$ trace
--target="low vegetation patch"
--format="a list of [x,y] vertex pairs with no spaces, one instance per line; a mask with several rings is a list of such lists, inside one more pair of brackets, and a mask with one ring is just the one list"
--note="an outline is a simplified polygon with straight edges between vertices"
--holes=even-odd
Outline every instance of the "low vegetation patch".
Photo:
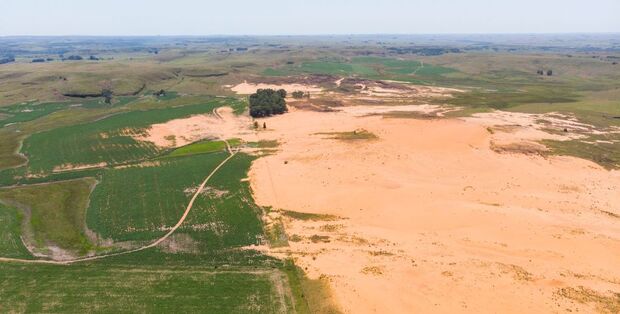
[[587,139],[578,139],[566,141],[545,140],[541,142],[551,150],[547,154],[570,156],[586,159],[594,162],[607,169],[620,169],[620,135],[611,136],[595,135],[591,136]]
[[22,233],[22,225],[24,218],[23,211],[14,207],[3,205],[5,204],[0,203],[0,256],[4,257],[19,258],[32,258],[32,256],[23,244],[21,239]]
[[86,178],[84,179],[4,189],[0,189],[0,201],[18,207],[29,213],[27,224],[32,233],[33,243],[39,252],[49,254],[47,246],[51,245],[80,254],[84,254],[95,248],[85,235],[85,212],[91,190],[95,183],[94,179]]
[[[209,153],[221,151],[226,150],[226,143],[223,141],[201,141],[184,146],[176,149],[169,153],[167,156],[172,157],[188,156],[191,155]],[[235,147],[240,145],[241,141],[238,139],[231,139],[227,141],[231,147]]]
[[332,296],[328,276],[322,275],[316,279],[311,279],[307,277],[302,269],[294,264],[293,260],[286,260],[284,269],[287,275],[290,284],[297,313],[301,314],[322,313],[343,313],[336,304],[334,297]]
[[615,293],[603,294],[588,288],[581,286],[576,288],[570,287],[562,288],[556,291],[556,295],[578,302],[584,304],[593,304],[597,310],[604,313],[620,313],[620,293]]
[[282,211],[283,216],[284,215],[297,220],[320,221],[334,221],[340,219],[338,216],[326,214],[320,214],[306,213],[291,211],[287,211],[286,210]]
[[0,299],[0,311],[4,312],[91,313],[89,312],[116,313],[181,312],[190,313],[293,313],[292,300],[277,286],[287,286],[286,276],[277,270],[270,269],[249,271],[232,269],[222,271],[209,267],[200,266],[188,267],[142,267],[137,264],[129,267],[120,267],[97,264],[64,266],[46,265],[25,265],[1,263],[0,268]]
[[375,134],[363,129],[353,130],[355,131],[345,132],[332,132],[316,133],[322,135],[329,135],[328,139],[333,139],[346,141],[355,140],[373,140],[379,138]]
[[490,147],[494,152],[502,154],[502,153],[511,154],[541,155],[547,152],[548,150],[544,145],[537,143],[524,141],[522,142],[503,144],[499,144],[491,141]]

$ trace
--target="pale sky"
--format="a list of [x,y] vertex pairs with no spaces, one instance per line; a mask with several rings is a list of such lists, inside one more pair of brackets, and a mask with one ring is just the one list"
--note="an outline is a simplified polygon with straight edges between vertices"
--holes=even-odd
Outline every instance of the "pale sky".
[[514,33],[551,33],[620,32],[620,0],[434,0],[424,1],[402,0],[233,0],[202,1],[197,0],[0,0],[0,36],[17,35],[250,35],[372,34]]

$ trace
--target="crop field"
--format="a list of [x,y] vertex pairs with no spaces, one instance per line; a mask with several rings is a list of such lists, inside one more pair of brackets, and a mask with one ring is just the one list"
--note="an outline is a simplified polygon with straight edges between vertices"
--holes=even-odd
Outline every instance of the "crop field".
[[[182,107],[129,112],[116,115],[92,123],[75,125],[35,134],[24,141],[23,153],[29,158],[29,168],[31,172],[48,172],[64,165],[89,165],[103,163],[110,165],[142,160],[159,154],[163,151],[149,142],[139,142],[130,136],[142,133],[145,126],[195,114],[209,113],[220,104],[219,100],[203,104],[186,106]],[[53,150],[56,154],[48,154]]]
[[254,203],[248,181],[241,181],[247,177],[247,172],[254,158],[246,154],[238,154],[221,168],[211,180],[208,188],[197,200],[195,204],[196,210],[189,215],[184,225],[180,228],[180,232],[186,232],[194,239],[200,241],[206,245],[203,249],[217,249],[260,244],[263,233],[261,218],[262,209]]
[[111,238],[118,241],[137,240],[150,240],[162,235],[166,232],[165,227],[174,225],[185,209],[192,189],[198,186],[205,174],[210,172],[226,156],[222,153],[217,154],[196,156],[191,158],[181,158],[162,161],[158,166],[136,167],[131,167],[106,171],[101,178],[101,182],[93,192],[87,216],[87,225],[104,238]]
[[31,258],[31,254],[29,252],[24,246],[21,240],[21,236],[22,232],[21,229],[24,216],[23,212],[13,207],[0,203],[0,256],[15,258]]
[[[208,153],[214,152],[221,151],[226,149],[226,145],[224,141],[200,141],[176,149],[169,153],[166,157],[177,157]],[[237,139],[229,139],[228,142],[231,147],[237,147],[241,142]]]
[[285,277],[276,270],[230,271],[220,271],[204,267],[111,267],[100,264],[67,266],[3,264],[0,267],[0,312],[45,312],[50,313],[71,312],[125,313],[148,312],[264,313],[281,313],[293,311],[291,299],[277,287],[287,285]]
[[[165,234],[168,228],[176,223],[187,205],[188,200],[204,177],[209,172],[226,157],[226,153],[212,153],[179,158],[162,160],[158,166],[136,167],[108,170],[101,177],[101,181],[92,193],[90,205],[87,211],[87,225],[103,238],[110,238],[115,241],[150,241]],[[241,181],[244,177],[252,158],[246,155],[240,154],[234,158],[214,176],[208,188],[197,200],[192,211],[178,234],[188,233],[187,243],[195,248],[212,249],[257,244],[262,231],[259,217],[260,209],[252,203],[248,184]]]

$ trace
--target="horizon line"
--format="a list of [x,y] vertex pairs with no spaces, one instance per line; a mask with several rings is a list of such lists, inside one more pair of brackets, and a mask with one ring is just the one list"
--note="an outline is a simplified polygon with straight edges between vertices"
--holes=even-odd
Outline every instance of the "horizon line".
[[48,35],[0,35],[0,38],[19,37],[39,37],[43,38],[48,37],[309,37],[332,36],[336,37],[341,36],[461,36],[484,35],[620,35],[620,31],[614,31],[610,32],[499,32],[495,33],[491,32],[487,33],[476,32],[468,33],[383,33],[326,33],[322,34],[318,33],[314,34],[212,34],[192,35],[182,34],[166,35],[154,34],[131,35],[127,34],[123,35],[114,34],[106,35],[78,34]]

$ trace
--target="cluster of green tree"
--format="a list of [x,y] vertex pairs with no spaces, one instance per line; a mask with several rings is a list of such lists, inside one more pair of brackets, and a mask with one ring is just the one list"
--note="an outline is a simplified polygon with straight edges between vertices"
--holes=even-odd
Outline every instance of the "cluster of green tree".
[[[553,75],[553,71],[551,70],[547,70],[546,72],[547,76],[551,76]],[[538,70],[537,73],[539,75],[544,75],[545,73],[545,71],[543,70]]]
[[166,96],[166,91],[162,89],[160,89],[160,90],[154,93],[153,95],[155,95],[157,97],[161,97]]
[[305,93],[302,91],[295,91],[291,93],[292,97],[296,99],[300,99],[306,97],[306,98],[310,98],[310,93]]
[[285,100],[286,96],[286,92],[283,88],[277,91],[272,89],[258,89],[256,93],[250,95],[249,100],[250,115],[253,117],[261,117],[270,116],[276,114],[281,114],[288,111]]

